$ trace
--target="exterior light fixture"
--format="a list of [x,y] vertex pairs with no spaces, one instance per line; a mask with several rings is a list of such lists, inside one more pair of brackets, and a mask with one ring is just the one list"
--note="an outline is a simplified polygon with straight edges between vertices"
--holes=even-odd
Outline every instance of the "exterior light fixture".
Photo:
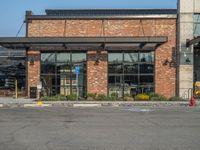
[[100,55],[101,51],[99,50],[97,50],[96,53],[95,60],[95,64],[99,64],[100,60]]
[[99,62],[99,58],[100,60],[99,55],[96,55],[95,58],[95,63],[98,64]]
[[163,64],[163,65],[167,66],[166,65],[170,64],[170,61],[167,59],[166,59]]

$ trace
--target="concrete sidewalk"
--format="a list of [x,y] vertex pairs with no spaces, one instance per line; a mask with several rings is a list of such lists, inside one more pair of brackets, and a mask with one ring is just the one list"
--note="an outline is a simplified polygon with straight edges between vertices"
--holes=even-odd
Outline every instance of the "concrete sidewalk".
[[22,98],[24,97],[16,99],[11,97],[0,97],[0,104],[18,104],[31,103],[35,103],[35,100],[34,99]]
[[[34,99],[21,98],[15,99],[11,97],[0,97],[0,107],[127,107],[142,106],[161,107],[180,107],[180,106],[184,107],[189,106],[189,102],[187,101],[175,101],[171,102],[167,101],[45,101],[41,103],[39,103]],[[200,102],[198,100],[197,102],[197,106],[200,106]]]

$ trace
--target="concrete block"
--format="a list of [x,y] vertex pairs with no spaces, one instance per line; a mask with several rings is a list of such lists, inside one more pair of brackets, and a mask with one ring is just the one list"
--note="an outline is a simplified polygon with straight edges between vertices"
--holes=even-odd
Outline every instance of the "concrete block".
[[179,0],[178,3],[179,4],[178,8],[180,13],[192,13],[194,10],[194,0]]
[[194,7],[195,5],[195,9],[194,12],[196,13],[200,13],[200,0],[195,0]]

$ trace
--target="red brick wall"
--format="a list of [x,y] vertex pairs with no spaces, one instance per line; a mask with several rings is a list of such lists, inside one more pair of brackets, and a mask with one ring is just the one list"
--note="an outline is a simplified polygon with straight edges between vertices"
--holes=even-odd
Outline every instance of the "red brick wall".
[[107,52],[105,51],[101,51],[101,53],[97,55],[99,55],[99,60],[100,61],[96,62],[96,51],[88,51],[87,56],[88,60],[87,61],[87,92],[90,93],[104,94],[107,95],[108,85],[108,80],[107,75],[108,77],[108,73]]
[[[28,31],[29,29],[28,36],[33,37],[67,37],[82,36],[86,37],[105,36],[168,36],[168,42],[157,48],[155,54],[156,58],[155,67],[156,68],[155,75],[155,92],[167,96],[167,97],[174,96],[176,91],[176,67],[168,65],[163,65],[163,64],[167,58],[170,62],[173,58],[172,54],[173,50],[176,46],[176,19],[172,18],[161,19],[157,18],[158,19],[141,19],[119,20],[59,20],[33,20],[31,24],[29,22]],[[89,81],[96,81],[96,76],[92,76],[88,78],[88,92],[92,91],[92,87],[96,86],[98,85]],[[95,68],[93,62],[89,60],[88,64],[88,68]],[[106,93],[107,89],[107,84],[106,82],[102,93]],[[99,76],[104,76],[105,72],[99,72]],[[88,76],[95,74],[88,71]],[[103,67],[107,68],[107,63],[105,62]],[[101,63],[100,66],[95,69],[101,69]],[[97,89],[93,91],[99,91]]]
[[[11,89],[13,90],[9,89],[4,89],[6,90],[0,89],[0,97],[11,97],[15,96],[15,89]],[[25,90],[20,90],[19,88],[18,93],[18,97],[25,97],[26,95],[26,94]]]
[[[30,94],[30,87],[37,87],[37,85],[40,80],[40,51],[27,51],[27,94],[29,98]],[[31,64],[30,62],[31,58],[34,58],[34,64]]]
[[[156,36],[168,36],[168,42],[156,49],[156,61],[155,66],[156,70],[155,75],[155,91],[160,94],[164,95],[168,97],[175,96],[176,94],[176,63],[173,58],[174,57],[173,50],[176,50],[176,21],[174,20],[161,20],[159,23],[157,20],[156,32],[157,30]],[[166,65],[163,65],[163,64],[167,58],[171,62],[171,66],[170,64]]]

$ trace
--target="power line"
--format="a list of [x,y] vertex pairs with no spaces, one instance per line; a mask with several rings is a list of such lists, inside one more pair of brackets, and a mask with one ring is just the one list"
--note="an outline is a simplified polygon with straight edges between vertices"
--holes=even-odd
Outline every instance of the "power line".
[[16,35],[17,38],[22,29],[24,24],[25,24],[25,20],[20,27]]

